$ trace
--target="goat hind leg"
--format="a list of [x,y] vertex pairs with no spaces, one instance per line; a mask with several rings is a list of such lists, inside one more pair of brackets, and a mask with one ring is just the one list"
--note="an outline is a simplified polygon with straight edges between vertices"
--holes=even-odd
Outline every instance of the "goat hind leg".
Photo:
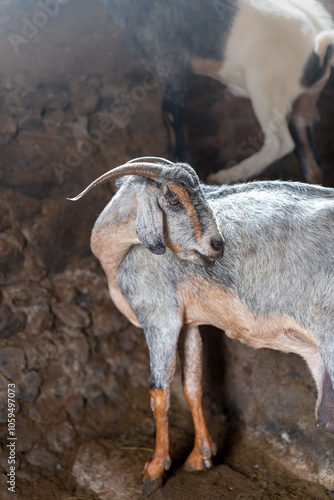
[[250,96],[255,114],[258,120],[264,135],[264,143],[261,149],[249,157],[232,167],[227,169],[223,169],[207,177],[208,184],[226,184],[236,182],[245,181],[262,173],[264,169],[275,161],[283,157],[294,150],[294,144],[288,128],[286,117],[288,110],[287,102],[269,103],[263,98],[266,94],[257,81],[252,86],[252,92],[250,89]]
[[208,431],[203,411],[202,402],[202,341],[198,327],[187,327],[183,329],[180,339],[179,347],[183,373],[183,385],[185,397],[191,410],[195,429],[195,440],[194,447],[186,462],[186,468],[199,471],[212,468],[212,457],[216,452],[216,447],[211,438]]
[[304,175],[308,182],[321,184],[323,181],[323,171],[320,164],[319,158],[314,146],[313,137],[313,126],[317,116],[317,112],[316,107],[318,99],[328,78],[329,74],[327,71],[323,78],[302,94],[298,98],[294,103],[289,126],[296,147],[295,152],[302,166]]

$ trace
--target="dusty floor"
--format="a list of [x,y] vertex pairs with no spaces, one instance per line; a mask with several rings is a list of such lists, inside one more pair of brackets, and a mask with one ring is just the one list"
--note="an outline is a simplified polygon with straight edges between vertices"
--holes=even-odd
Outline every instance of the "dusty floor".
[[[334,499],[334,492],[330,492],[318,484],[300,479],[266,455],[266,444],[245,436],[242,424],[225,424],[211,419],[209,423],[213,435],[219,443],[218,453],[212,470],[204,473],[194,473],[183,470],[183,464],[192,446],[193,432],[189,415],[176,409],[171,414],[171,449],[173,464],[162,490],[158,491],[151,496],[152,500],[218,500],[223,499],[236,500],[263,500],[280,499],[319,500]],[[153,447],[153,435],[148,415],[136,410],[123,415],[121,419],[113,424],[111,433],[88,441],[76,440],[61,461],[61,469],[54,472],[43,471],[34,482],[19,480],[19,486],[23,499],[40,500],[132,500],[141,498],[141,468]],[[71,472],[75,459],[77,472],[84,473],[85,481],[93,485],[95,492],[86,487],[78,487]],[[108,464],[101,460],[102,455]]]

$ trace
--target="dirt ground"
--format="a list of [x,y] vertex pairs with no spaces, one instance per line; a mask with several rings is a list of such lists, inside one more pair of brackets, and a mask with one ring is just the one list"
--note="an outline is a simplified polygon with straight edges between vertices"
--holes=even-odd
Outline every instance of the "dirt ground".
[[[167,139],[160,112],[161,92],[159,85],[143,94],[142,86],[149,69],[128,58],[118,30],[107,15],[107,1],[72,0],[59,6],[59,12],[31,34],[16,52],[9,37],[20,34],[41,8],[36,0],[0,0],[0,106],[0,500],[129,500],[141,498],[141,467],[153,450],[154,432],[149,399],[149,360],[143,332],[129,324],[110,301],[105,275],[89,248],[90,233],[96,217],[114,192],[114,185],[103,185],[80,204],[72,205],[65,199],[80,192],[89,182],[109,169],[139,155],[167,156]],[[204,356],[204,406],[210,431],[219,448],[212,471],[191,474],[182,466],[193,445],[193,423],[183,396],[179,367],[174,382],[170,415],[170,434],[173,463],[162,490],[152,494],[152,500],[279,499],[334,499],[334,438],[315,427],[316,388],[305,364],[299,357],[266,350],[256,351],[228,338],[214,328],[203,328]],[[184,118],[188,144],[188,158],[202,179],[219,168],[243,158],[238,147],[245,140],[262,138],[250,104],[246,99],[233,99],[219,83],[204,77],[192,77]],[[325,185],[334,187],[334,78],[332,74],[319,103],[320,120],[315,129],[315,141],[325,166]],[[7,384],[16,384],[16,493],[7,491],[8,457]],[[268,167],[260,179],[303,180],[300,164],[292,154]],[[114,127],[104,132],[102,142],[94,143],[94,132],[105,117],[113,120]],[[129,104],[126,121],[111,112],[118,101]]]
[[[171,414],[171,451],[174,461],[163,488],[151,496],[152,500],[218,500],[222,499],[235,500],[265,500],[278,499],[319,500],[334,499],[334,494],[318,484],[300,479],[267,455],[265,444],[246,436],[242,424],[232,425],[210,421],[217,435],[213,434],[220,445],[213,470],[203,473],[195,473],[184,470],[183,463],[191,449],[193,438],[193,432],[189,415],[176,409]],[[113,424],[111,433],[84,443],[79,439],[73,442],[71,447],[61,459],[61,469],[52,473],[45,471],[33,482],[20,480],[20,488],[24,492],[23,499],[40,500],[50,499],[61,500],[122,500],[141,499],[141,471],[143,463],[149,456],[153,446],[153,434],[133,434],[132,429],[141,427],[140,420],[149,428],[149,416],[133,411],[122,416],[121,420]],[[95,493],[84,486],[78,487],[71,471],[75,461],[74,472],[80,476],[82,483],[93,485]]]
[[[184,470],[183,464],[192,447],[193,439],[193,431],[190,415],[174,406],[171,412],[171,454],[173,458],[173,465],[166,477],[166,481],[162,490],[158,491],[151,496],[152,500],[218,500],[222,499],[235,500],[263,500],[280,499],[319,500],[334,499],[334,494],[318,484],[300,479],[270,457],[265,443],[248,436],[242,422],[227,423],[217,419],[209,419],[209,426],[216,441],[219,445],[213,470],[203,473],[195,473]],[[19,485],[23,499],[40,500],[50,499],[61,500],[140,500],[141,496],[141,472],[143,464],[153,450],[153,434],[149,414],[134,409],[122,415],[121,419],[112,424],[110,433],[89,440],[77,439],[62,457],[59,468],[54,472],[43,471],[34,482],[20,480]],[[82,486],[78,487],[75,477],[81,481]],[[84,485],[93,485],[94,492],[89,489]],[[71,472],[74,465],[74,477]]]

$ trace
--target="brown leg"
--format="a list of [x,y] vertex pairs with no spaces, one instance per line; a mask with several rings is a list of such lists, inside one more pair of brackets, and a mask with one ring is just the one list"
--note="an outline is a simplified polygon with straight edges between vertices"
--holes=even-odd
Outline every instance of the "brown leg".
[[[142,494],[145,498],[149,496],[162,486],[165,475],[165,471],[170,469],[171,463],[171,459],[169,453],[168,412],[170,404],[170,392],[175,370],[176,353],[170,356],[167,362],[163,373],[164,384],[157,383],[154,375],[156,372],[154,355],[151,351],[151,368],[153,376],[152,381],[153,388],[150,390],[151,400],[151,406],[154,416],[156,433],[155,440],[155,446],[153,455],[145,462],[143,472],[143,489]],[[161,385],[168,388],[163,389]],[[162,364],[160,360],[159,366]]]
[[161,388],[150,390],[151,400],[151,405],[154,416],[156,429],[155,447],[153,455],[144,465],[144,475],[143,482],[152,481],[158,478],[162,479],[164,475],[164,471],[170,469],[171,461],[169,451],[168,419],[168,414],[170,399],[170,387],[166,392]]
[[195,429],[195,440],[194,447],[186,462],[186,467],[192,470],[204,470],[212,467],[211,456],[216,454],[216,447],[210,436],[206,424],[202,404],[202,341],[198,327],[189,327],[183,329],[180,341],[180,353],[183,370],[183,385],[185,397],[191,410]]

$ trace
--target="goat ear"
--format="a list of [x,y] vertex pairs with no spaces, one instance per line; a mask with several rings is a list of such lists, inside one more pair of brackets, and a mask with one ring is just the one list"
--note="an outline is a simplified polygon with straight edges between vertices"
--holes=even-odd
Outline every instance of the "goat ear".
[[145,186],[141,191],[137,193],[137,207],[136,230],[139,241],[151,252],[157,255],[161,255],[165,253],[166,249],[163,233],[163,213],[158,205],[156,196],[153,190]]

